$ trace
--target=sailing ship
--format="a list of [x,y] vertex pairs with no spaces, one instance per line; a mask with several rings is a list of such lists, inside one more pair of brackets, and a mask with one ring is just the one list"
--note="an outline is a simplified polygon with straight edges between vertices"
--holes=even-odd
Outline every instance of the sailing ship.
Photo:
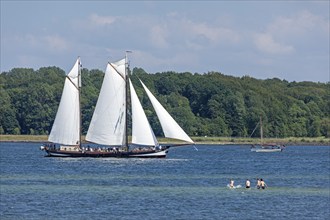
[[[140,79],[140,81],[157,115],[164,133],[165,137],[185,142],[181,144],[160,144],[157,139],[148,121],[128,74],[128,70],[127,53],[125,58],[113,63],[108,63],[106,69],[102,85],[93,115],[85,138],[87,142],[92,143],[94,147],[86,146],[82,145],[81,134],[81,109],[80,104],[81,70],[80,58],[78,58],[71,71],[67,74],[61,99],[55,120],[50,134],[48,140],[50,143],[43,145],[40,149],[46,152],[46,156],[61,157],[118,157],[129,158],[133,157],[146,158],[162,158],[166,157],[170,147],[185,145],[194,145],[194,142],[170,115]],[[131,142],[129,144],[128,133],[128,98],[131,104],[132,134]]]
[[[263,132],[262,117],[260,117],[260,121],[257,125],[257,127],[260,122],[260,144],[255,144],[251,146],[251,151],[254,152],[282,152],[285,147],[285,145],[281,145],[274,143],[264,143],[263,140]],[[252,132],[251,137],[253,133],[254,132]]]

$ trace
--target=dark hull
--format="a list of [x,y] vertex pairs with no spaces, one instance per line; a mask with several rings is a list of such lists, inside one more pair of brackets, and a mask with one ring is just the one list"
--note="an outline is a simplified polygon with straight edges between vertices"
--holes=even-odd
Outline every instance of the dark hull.
[[47,154],[46,156],[51,157],[82,157],[103,158],[111,158],[109,157],[116,158],[165,158],[168,151],[168,149],[166,149],[159,151],[151,150],[153,151],[135,152],[102,152],[92,151],[94,152],[88,151],[70,151],[51,149],[46,148],[44,149]]

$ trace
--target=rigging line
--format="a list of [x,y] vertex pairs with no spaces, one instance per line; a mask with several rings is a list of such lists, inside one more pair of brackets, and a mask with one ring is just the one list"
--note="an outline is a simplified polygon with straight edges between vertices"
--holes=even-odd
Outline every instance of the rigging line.
[[250,139],[258,126],[260,122],[258,122],[256,126],[250,136]]
[[68,78],[69,80],[74,86],[78,91],[79,89],[80,88],[76,85],[75,84],[69,76],[66,76],[67,80]]
[[193,147],[194,147],[196,151],[198,151],[198,147],[197,149],[196,144],[194,144]]

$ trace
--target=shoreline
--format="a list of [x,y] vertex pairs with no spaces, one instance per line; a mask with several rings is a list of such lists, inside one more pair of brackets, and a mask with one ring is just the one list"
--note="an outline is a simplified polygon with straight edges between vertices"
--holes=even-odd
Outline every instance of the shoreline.
[[[260,143],[260,138],[244,138],[222,137],[192,137],[196,144],[201,144],[201,145],[205,144],[214,145],[251,145]],[[320,137],[313,138],[307,137],[291,137],[287,138],[264,138],[265,143],[272,143],[283,144],[287,146],[298,145],[308,145],[312,146],[317,145],[326,146],[330,146],[330,138]],[[11,142],[34,143],[43,143],[47,142],[48,135],[0,135],[0,143],[7,142]],[[158,138],[159,142],[165,144],[170,142],[170,140],[165,138]],[[89,143],[84,140],[85,138],[83,135],[83,143]]]

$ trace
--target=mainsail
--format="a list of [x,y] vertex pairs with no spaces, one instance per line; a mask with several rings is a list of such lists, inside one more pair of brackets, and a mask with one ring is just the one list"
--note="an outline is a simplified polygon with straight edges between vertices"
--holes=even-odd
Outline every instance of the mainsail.
[[86,140],[92,142],[99,144],[106,145],[125,145],[125,125],[126,117],[125,113],[126,105],[125,98],[126,94],[125,85],[125,58],[115,63],[108,63],[105,74],[101,89],[94,113],[86,136]]
[[165,109],[153,95],[141,80],[140,81],[146,92],[155,110],[161,124],[165,137],[182,140],[187,142],[194,143],[192,140],[177,123]]
[[80,111],[79,88],[81,83],[80,76],[80,58],[78,58],[74,65],[72,69],[67,75],[65,81],[61,99],[53,126],[50,134],[48,139],[50,142],[68,145],[74,145],[79,144],[80,138]]

